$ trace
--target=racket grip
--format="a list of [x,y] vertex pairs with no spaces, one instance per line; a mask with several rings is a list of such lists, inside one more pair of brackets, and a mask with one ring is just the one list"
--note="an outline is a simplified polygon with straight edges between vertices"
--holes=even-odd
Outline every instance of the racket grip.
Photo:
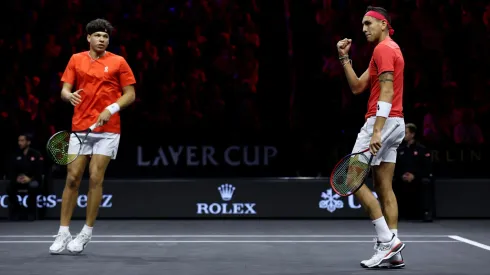
[[98,123],[94,123],[93,125],[89,127],[90,131],[92,131],[96,128],[97,124]]
[[382,144],[388,137],[389,136],[390,136],[395,129],[400,126],[400,123],[397,122],[397,123],[393,125],[388,129],[387,130],[382,136],[381,140]]

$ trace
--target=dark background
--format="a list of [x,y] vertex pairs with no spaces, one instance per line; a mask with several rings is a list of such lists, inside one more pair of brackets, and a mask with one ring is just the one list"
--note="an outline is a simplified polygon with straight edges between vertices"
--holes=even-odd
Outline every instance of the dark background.
[[[122,137],[117,159],[110,164],[107,179],[143,178],[298,177],[328,176],[337,160],[352,149],[358,130],[363,126],[369,92],[355,97],[349,90],[336,50],[336,42],[345,37],[354,39],[350,54],[358,76],[367,68],[372,51],[362,34],[361,19],[368,5],[379,5],[389,10],[395,32],[393,39],[401,46],[405,59],[404,108],[406,122],[418,125],[417,139],[432,151],[433,174],[435,179],[487,178],[490,102],[490,6],[484,1],[432,0],[355,1],[341,0],[169,0],[147,1],[117,0],[85,1],[24,0],[4,2],[2,6],[0,41],[0,152],[5,164],[0,166],[0,177],[5,179],[10,155],[16,150],[18,134],[28,132],[34,136],[32,147],[45,154],[44,146],[51,134],[71,127],[72,106],[60,100],[61,83],[60,78],[71,55],[88,49],[84,27],[94,18],[107,18],[116,28],[108,50],[126,58],[137,78],[137,101],[122,113]],[[154,161],[160,147],[167,151],[170,146],[212,146],[221,156],[228,146],[275,147],[278,153],[267,163],[231,165],[221,161],[219,166],[203,165],[189,166],[184,155],[180,155],[178,164],[138,167],[138,145],[142,148],[144,161]],[[66,168],[55,166],[46,158],[44,169],[47,181],[64,178]],[[247,157],[242,151],[235,158],[256,157],[263,161],[265,152],[249,149]],[[458,141],[462,135],[471,136],[464,142]]]

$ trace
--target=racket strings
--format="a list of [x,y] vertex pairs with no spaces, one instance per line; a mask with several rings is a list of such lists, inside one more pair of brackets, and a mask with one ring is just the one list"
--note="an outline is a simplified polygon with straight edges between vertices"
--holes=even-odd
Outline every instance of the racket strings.
[[47,148],[56,163],[63,165],[70,163],[76,156],[72,156],[68,154],[69,149],[70,133],[66,132],[59,132],[51,138],[47,145]]
[[337,192],[343,194],[348,195],[357,190],[358,187],[364,183],[364,179],[365,179],[369,172],[369,167],[368,163],[369,161],[366,156],[362,154],[359,154],[354,156],[343,159],[337,166],[332,176],[332,182]]

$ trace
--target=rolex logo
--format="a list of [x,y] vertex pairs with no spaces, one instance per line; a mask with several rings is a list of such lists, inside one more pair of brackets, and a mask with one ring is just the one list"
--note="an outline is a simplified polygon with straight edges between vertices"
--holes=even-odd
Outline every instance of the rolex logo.
[[235,187],[230,184],[226,184],[228,183],[221,185],[218,189],[220,193],[221,197],[223,201],[229,201],[232,199],[234,191],[235,191]]
[[236,189],[233,185],[226,183],[221,185],[217,188],[220,196],[223,202],[211,202],[213,203],[201,202],[197,203],[197,214],[200,215],[256,215],[257,213],[256,208],[255,210],[256,205],[255,203],[247,202],[240,202],[228,203],[232,199]]

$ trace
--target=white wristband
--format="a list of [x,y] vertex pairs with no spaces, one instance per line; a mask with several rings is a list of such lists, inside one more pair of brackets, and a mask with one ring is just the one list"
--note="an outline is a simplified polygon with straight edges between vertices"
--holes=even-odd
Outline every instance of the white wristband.
[[105,108],[105,109],[109,110],[109,111],[111,114],[112,116],[115,112],[116,113],[120,110],[120,106],[116,103],[114,103],[110,105]]
[[376,116],[378,116],[388,118],[391,110],[392,104],[387,102],[379,101],[377,103],[377,111]]

